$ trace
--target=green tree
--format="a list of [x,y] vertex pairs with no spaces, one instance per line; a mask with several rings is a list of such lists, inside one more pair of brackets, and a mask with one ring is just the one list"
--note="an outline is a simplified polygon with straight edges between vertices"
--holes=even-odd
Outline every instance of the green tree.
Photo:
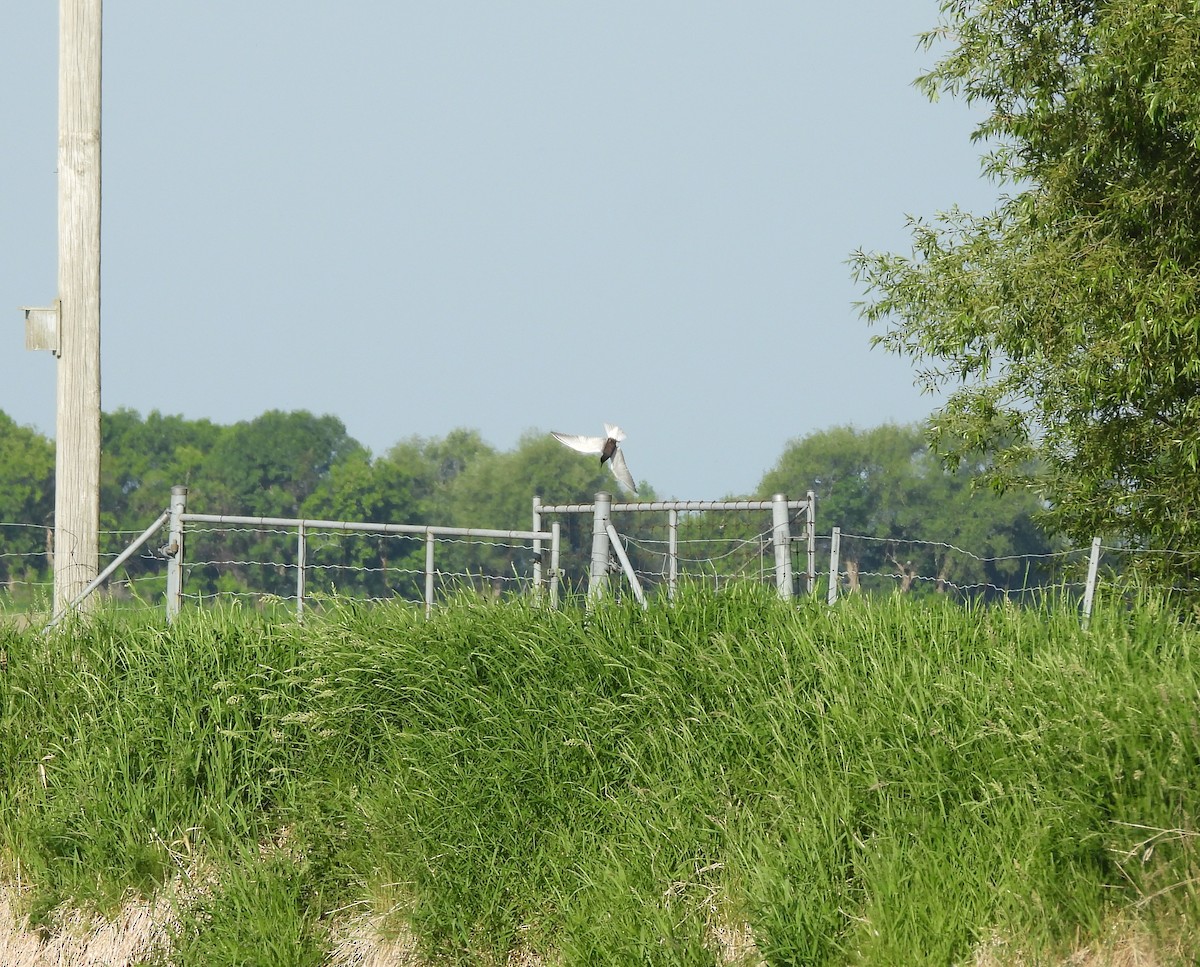
[[[372,459],[366,451],[353,452],[333,465],[328,475],[304,502],[303,515],[308,518],[407,524],[447,524],[451,522],[450,493],[456,478],[477,460],[485,459],[495,453],[476,431],[459,428],[442,438],[411,437],[394,445],[383,458]],[[425,545],[423,535],[330,534],[311,539],[309,561],[316,578],[343,591],[382,597],[398,595],[419,600],[424,594]]]
[[453,519],[452,495],[456,481],[466,469],[495,456],[496,451],[484,441],[477,430],[457,428],[441,438],[410,437],[397,443],[388,451],[386,458],[402,475],[413,482],[413,495],[422,501],[423,522],[448,525]]
[[135,410],[123,408],[103,415],[101,427],[101,490],[102,530],[140,531],[168,507],[172,487],[176,485],[190,486],[203,466],[206,458],[222,431],[219,426],[205,419],[190,420],[178,415],[165,415],[153,410],[144,418]]
[[[258,517],[298,518],[304,505],[340,462],[360,457],[367,451],[346,432],[344,424],[333,415],[316,416],[304,410],[287,412],[271,410],[254,419],[223,428],[198,473],[194,493],[189,496],[189,508],[195,512]],[[234,591],[248,588],[288,596],[294,594],[296,545],[295,533],[268,527],[213,531],[196,528],[189,540],[189,557],[203,562],[189,571],[190,591]]]
[[7,414],[0,412],[0,583],[13,594],[19,585],[48,579],[50,536],[53,520],[55,455],[53,442],[30,428],[17,425]]
[[332,415],[316,416],[304,410],[286,412],[273,409],[253,419],[224,428],[205,461],[197,498],[197,511],[256,516],[297,517],[304,502],[318,487],[338,461],[363,450],[363,446],[349,436],[343,423]]
[[993,213],[976,217],[953,209],[932,221],[912,220],[912,255],[854,253],[855,273],[871,295],[862,308],[867,321],[889,324],[877,341],[920,362],[929,384],[955,388],[931,424],[934,442],[953,462],[974,451],[995,451],[987,475],[999,486],[1033,486],[1051,500],[1049,519],[1080,542],[1100,532],[1165,550],[1200,551],[1200,221],[1200,17],[1193,0],[944,0],[942,25],[926,41],[948,40],[952,48],[918,84],[932,97],[955,94],[988,111],[974,136],[988,145],[985,169],[1010,190]]
[[1045,584],[1049,577],[1043,557],[1055,548],[1033,522],[1041,505],[1027,492],[1000,494],[975,485],[989,467],[981,460],[950,472],[929,448],[919,426],[889,424],[863,431],[841,426],[792,441],[761,483],[762,492],[801,493],[811,489],[816,495],[818,519],[823,534],[836,526],[848,535],[843,543],[842,560],[853,588],[859,573],[895,575],[901,589],[943,591],[958,587],[973,595]]
[[[484,441],[476,429],[458,428],[451,431],[446,437],[428,439],[415,437],[406,442],[408,446],[415,447],[423,459],[427,460],[434,466],[434,477],[438,485],[447,486],[471,465],[483,458],[494,455],[495,450]],[[398,462],[403,448],[406,444],[398,444],[390,453],[391,459]]]
[[[372,459],[366,451],[355,451],[333,465],[328,476],[304,502],[303,516],[314,519],[401,524],[428,524],[435,472],[434,464],[416,453],[413,460]],[[309,564],[317,581],[338,590],[387,598],[398,592],[405,597],[420,597],[423,550],[421,537],[331,531],[328,535],[312,534],[309,541]]]

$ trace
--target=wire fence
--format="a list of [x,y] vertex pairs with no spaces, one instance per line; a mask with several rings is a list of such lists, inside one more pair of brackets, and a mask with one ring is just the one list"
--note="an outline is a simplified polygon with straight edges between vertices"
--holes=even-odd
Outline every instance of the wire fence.
[[[583,514],[565,515],[553,524],[555,534],[561,529],[561,554],[551,559],[548,530],[536,541],[533,532],[455,534],[444,534],[424,525],[395,525],[220,517],[186,514],[185,551],[180,557],[180,598],[184,605],[204,605],[223,600],[299,609],[332,595],[374,601],[399,599],[428,604],[465,592],[494,598],[532,594],[539,586],[550,596],[582,599],[588,594],[592,521]],[[666,511],[653,515],[616,511],[621,549],[648,593],[665,593],[669,584],[681,580],[718,589],[749,580],[771,586],[776,580],[771,512],[760,509],[720,513],[718,522],[710,508],[674,514],[672,537],[665,535]],[[99,565],[102,573],[117,564],[103,582],[102,595],[110,604],[161,609],[169,594],[172,552],[166,526],[160,534],[129,553],[129,542],[139,531],[103,530]],[[0,522],[0,611],[49,612],[52,598],[52,534],[47,528]],[[627,591],[614,555],[610,590],[618,597]],[[11,536],[19,529],[29,538],[17,548]],[[408,527],[407,532],[389,532],[386,527]],[[798,530],[803,516],[792,515]]]
[[333,521],[309,527],[270,525],[227,525],[217,521],[190,526],[187,532],[188,553],[183,562],[182,598],[197,603],[223,598],[258,600],[265,598],[302,608],[304,600],[331,594],[377,601],[396,599],[427,603],[466,591],[494,598],[531,592],[535,578],[535,538],[514,532],[461,535],[415,524],[411,532],[388,531],[384,524],[342,530]]
[[[547,541],[529,536],[443,533],[413,524],[408,532],[387,531],[388,525],[308,526],[299,541],[297,527],[233,518],[188,523],[180,594],[189,606],[234,599],[261,608],[275,603],[297,611],[332,595],[375,601],[399,599],[427,605],[464,592],[492,598],[528,595],[552,586],[566,598],[587,594],[591,521],[580,515],[563,523],[561,558],[551,563]],[[791,545],[794,593],[945,595],[956,599],[1032,603],[1050,597],[1084,601],[1093,547],[1068,546],[1040,554],[980,553],[948,542],[842,533],[815,535],[816,573],[810,571],[798,517]],[[773,585],[777,579],[774,525],[762,511],[717,514],[701,510],[679,515],[670,538],[646,515],[629,515],[618,523],[620,547],[647,594],[663,593],[678,580],[719,590],[742,581]],[[53,536],[46,525],[0,521],[0,612],[48,616],[51,607]],[[1154,585],[1161,591],[1193,596],[1197,588],[1189,574],[1200,570],[1200,553],[1147,548],[1100,542],[1093,591],[1125,593],[1130,577],[1149,567],[1150,573],[1169,576]],[[170,547],[150,540],[119,565],[103,584],[103,597],[115,605],[161,609],[168,594]],[[110,567],[138,532],[109,529],[101,533],[101,568]],[[610,564],[614,594],[627,591],[615,558]]]
[[[913,594],[941,594],[963,599],[1024,599],[1052,593],[1084,592],[1091,547],[1069,547],[1046,553],[978,554],[948,542],[901,538],[885,538],[841,532],[837,565],[828,579],[842,593],[899,592]],[[833,540],[826,536],[821,542],[828,548]],[[831,547],[825,553],[832,558]]]
[[[774,582],[773,529],[769,526],[747,537],[731,536],[678,538],[676,546],[676,573],[684,579],[718,590],[732,582],[751,581],[766,584]],[[670,577],[670,546],[666,539],[622,535],[623,544],[629,558],[640,563],[635,569],[644,584],[652,587],[665,585]]]
[[[140,532],[103,531],[99,565],[104,579],[99,593],[113,605],[164,609],[170,593],[172,561],[179,561],[179,597],[191,606],[234,600],[260,607],[280,605],[299,611],[333,595],[373,601],[398,599],[427,604],[466,592],[491,597],[528,594],[532,589],[535,561],[541,553],[529,533],[402,525],[323,522],[330,526],[296,527],[308,521],[251,523],[242,518],[189,523],[185,537],[186,555],[177,557],[178,548],[170,548],[165,527],[130,553],[129,538]],[[52,605],[52,549],[21,547],[12,538],[28,526],[0,521],[0,611],[48,616]]]
[[53,530],[48,526],[21,522],[0,522],[0,608],[35,608],[44,601],[47,607],[52,590]]
[[750,580],[773,583],[783,598],[794,594],[792,552],[797,542],[806,548],[805,585],[810,585],[815,566],[815,496],[810,492],[804,499],[790,499],[779,493],[768,500],[658,501],[613,502],[611,495],[601,492],[589,503],[544,504],[535,496],[532,507],[535,526],[548,519],[556,520],[566,535],[564,557],[568,563],[560,574],[586,573],[588,597],[621,594],[625,585],[645,607],[648,597],[661,593],[670,599],[681,581],[719,588],[729,583]]
[[836,595],[859,593],[904,593],[916,596],[940,593],[960,600],[1005,600],[1027,604],[1051,597],[1083,599],[1100,591],[1125,594],[1135,587],[1153,587],[1156,591],[1181,596],[1195,595],[1196,587],[1189,574],[1200,566],[1200,552],[1163,550],[1095,540],[1088,546],[1067,546],[1041,553],[979,554],[949,542],[840,533],[819,538],[822,555],[831,564],[823,579],[825,589],[833,589]]

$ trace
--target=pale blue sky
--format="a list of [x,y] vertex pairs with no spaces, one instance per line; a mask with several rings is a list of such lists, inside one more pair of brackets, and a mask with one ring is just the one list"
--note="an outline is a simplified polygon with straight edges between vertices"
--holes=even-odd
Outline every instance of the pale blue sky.
[[[593,434],[607,420],[625,427],[630,469],[664,495],[698,500],[751,491],[791,438],[834,425],[922,419],[935,403],[915,389],[909,363],[871,348],[846,261],[853,248],[908,250],[905,214],[928,215],[951,206],[990,210],[997,190],[981,178],[970,113],[959,103],[929,104],[910,84],[932,62],[915,37],[938,22],[937,0],[583,2],[351,0],[309,2],[108,3],[104,27],[102,404],[233,422],[276,408],[332,413],[377,454],[408,435],[440,436],[457,426],[476,427],[493,446],[508,450],[528,428]],[[56,366],[50,354],[24,351],[21,305],[46,305],[55,297],[57,4],[7,3],[0,14],[0,139],[0,410],[52,435]]]

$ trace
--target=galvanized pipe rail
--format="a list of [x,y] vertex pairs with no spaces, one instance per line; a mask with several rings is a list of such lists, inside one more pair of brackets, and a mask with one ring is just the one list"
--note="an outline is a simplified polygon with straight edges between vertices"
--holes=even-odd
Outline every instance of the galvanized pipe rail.
[[399,524],[328,520],[305,518],[286,518],[201,514],[185,512],[179,517],[183,522],[192,522],[257,527],[295,527],[301,525],[310,530],[335,530],[377,533],[423,535],[429,533],[439,536],[505,539],[520,540],[549,540],[552,536],[550,531],[509,530],[413,524]]
[[[556,523],[550,531],[458,527],[452,526],[327,520],[323,519],[191,513],[186,511],[186,488],[173,488],[170,521],[172,554],[169,559],[167,609],[168,620],[178,613],[182,605],[182,589],[183,537],[186,524],[191,523],[258,528],[297,528],[297,618],[302,617],[306,575],[307,535],[310,530],[418,535],[424,536],[426,543],[425,594],[426,616],[432,613],[434,593],[434,544],[438,537],[531,541],[539,563],[535,567],[535,590],[540,592],[540,562],[541,542],[547,540],[551,542],[551,570],[557,572],[560,530]],[[557,582],[551,582],[551,604],[557,604]]]
[[[610,503],[610,508],[613,512],[636,511],[705,511],[772,510],[776,503],[775,499],[762,500],[682,500],[622,502]],[[537,505],[543,513],[593,513],[596,503],[542,504]],[[788,510],[805,509],[814,498],[812,492],[806,499],[783,499]]]
[[156,521],[150,525],[131,543],[76,596],[54,615],[42,630],[47,631],[52,628],[70,613],[148,541],[169,520],[170,512],[165,510]]
[[[792,511],[805,511],[805,540],[807,552],[806,589],[810,594],[815,586],[816,549],[815,520],[815,492],[809,491],[806,498],[790,500],[783,494],[777,494],[768,500],[684,500],[613,502],[610,494],[602,491],[589,503],[543,504],[538,496],[533,497],[533,527],[541,530],[543,514],[592,514],[594,519],[588,590],[589,602],[604,595],[608,580],[608,564],[614,544],[616,530],[611,526],[610,514],[622,512],[667,512],[668,516],[668,597],[674,597],[678,575],[678,512],[719,511],[771,511],[777,590],[781,598],[790,599],[793,593],[790,521]],[[617,551],[623,569],[630,577],[635,595],[644,603],[644,598],[622,549]]]

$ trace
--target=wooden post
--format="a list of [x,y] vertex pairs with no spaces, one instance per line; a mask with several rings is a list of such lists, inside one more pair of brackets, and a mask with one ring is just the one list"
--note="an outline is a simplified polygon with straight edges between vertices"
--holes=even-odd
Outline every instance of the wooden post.
[[100,227],[101,187],[101,38],[102,0],[60,0],[59,60],[58,231],[59,260],[58,275],[60,353],[57,370],[54,608],[60,612],[85,589],[98,573],[100,451]]

